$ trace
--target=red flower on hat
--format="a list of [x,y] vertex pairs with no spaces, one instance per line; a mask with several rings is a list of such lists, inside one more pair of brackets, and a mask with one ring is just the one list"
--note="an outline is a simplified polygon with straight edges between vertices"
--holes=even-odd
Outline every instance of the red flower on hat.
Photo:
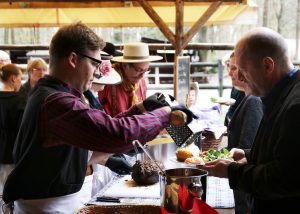
[[105,76],[106,76],[113,70],[112,65],[110,61],[111,60],[102,60],[102,62],[100,66],[100,72]]

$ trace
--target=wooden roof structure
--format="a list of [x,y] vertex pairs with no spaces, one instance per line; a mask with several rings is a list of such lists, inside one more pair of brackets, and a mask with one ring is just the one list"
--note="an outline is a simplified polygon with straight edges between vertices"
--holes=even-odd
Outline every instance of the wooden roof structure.
[[[162,0],[158,1],[152,0],[139,0],[129,1],[125,0],[121,1],[113,0],[65,0],[61,1],[57,0],[27,0],[26,2],[18,0],[14,0],[6,1],[0,0],[0,27],[21,27],[58,26],[76,21],[80,21],[91,26],[113,27],[118,26],[157,26],[175,49],[175,57],[181,56],[182,51],[188,44],[194,35],[198,32],[200,28],[206,24],[230,23],[238,16],[248,10],[255,10],[258,8],[250,2],[252,0]],[[174,95],[177,99],[178,79],[178,68],[174,67]],[[175,32],[173,32],[168,26],[175,26]],[[184,32],[184,26],[190,26],[187,32]]]

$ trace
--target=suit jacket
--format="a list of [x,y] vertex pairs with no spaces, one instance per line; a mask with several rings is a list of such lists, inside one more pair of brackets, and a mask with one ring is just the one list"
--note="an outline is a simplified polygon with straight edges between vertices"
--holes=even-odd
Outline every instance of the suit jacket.
[[241,190],[249,193],[253,196],[252,207],[252,213],[292,213],[292,209],[297,210],[300,202],[300,170],[299,161],[300,141],[299,137],[300,125],[300,73],[299,71],[291,77],[288,76],[282,79],[263,100],[265,108],[265,112],[251,150],[250,158],[248,160],[248,164],[242,165],[235,163],[230,164],[228,174],[230,185],[233,189]]

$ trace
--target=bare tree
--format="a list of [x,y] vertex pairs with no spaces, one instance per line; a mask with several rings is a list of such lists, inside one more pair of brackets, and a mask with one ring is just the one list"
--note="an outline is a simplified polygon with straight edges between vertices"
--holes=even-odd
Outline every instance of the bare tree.
[[277,31],[278,33],[282,33],[282,27],[283,27],[281,23],[281,22],[283,15],[283,0],[275,0],[273,3],[273,5],[275,10],[275,14],[277,21]]
[[16,32],[15,34],[16,29],[11,29],[11,43],[14,44],[16,43],[15,36]]
[[269,0],[264,0],[263,11],[263,17],[262,26],[263,26],[267,27],[268,25],[269,8]]
[[9,44],[9,29],[11,28],[4,28],[4,44]]

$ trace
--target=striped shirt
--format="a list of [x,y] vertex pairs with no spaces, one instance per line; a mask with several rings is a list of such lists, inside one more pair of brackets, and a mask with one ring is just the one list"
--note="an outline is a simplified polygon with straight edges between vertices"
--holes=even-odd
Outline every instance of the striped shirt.
[[[90,150],[112,153],[124,152],[132,150],[132,140],[138,140],[142,143],[149,141],[156,137],[162,129],[169,125],[170,121],[170,114],[164,110],[158,109],[148,113],[140,114],[135,106],[113,118],[107,114],[99,110],[89,108],[82,100],[82,95],[76,90],[58,80],[57,80],[67,88],[67,92],[56,92],[48,96],[42,106],[40,121],[40,125],[41,135],[43,139],[44,146],[49,147],[62,144],[70,144]],[[53,78],[49,76],[47,78]]]

